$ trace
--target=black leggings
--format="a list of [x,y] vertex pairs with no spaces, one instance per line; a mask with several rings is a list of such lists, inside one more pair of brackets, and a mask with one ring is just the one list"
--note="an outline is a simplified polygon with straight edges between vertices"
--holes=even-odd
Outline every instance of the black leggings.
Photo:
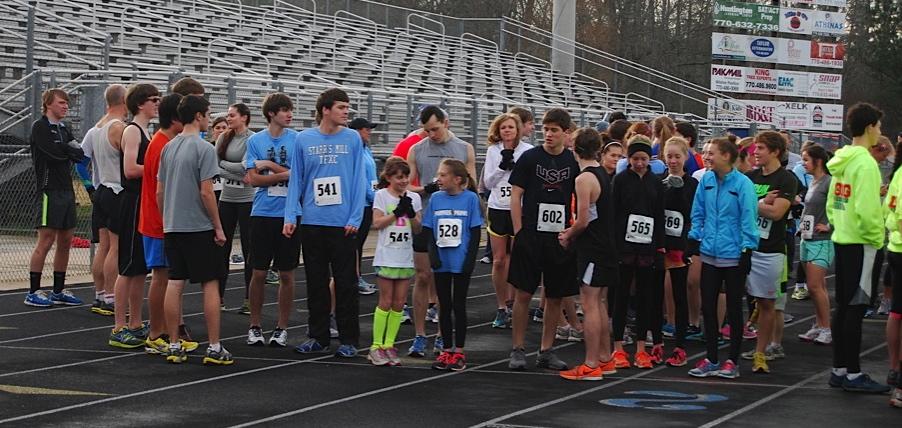
[[833,335],[834,368],[847,368],[849,373],[860,373],[860,354],[862,337],[862,321],[869,303],[864,293],[859,287],[859,282],[867,269],[871,269],[874,264],[866,264],[865,246],[861,244],[834,244],[835,252],[835,294],[836,306],[831,323],[831,328]]
[[729,357],[734,363],[738,363],[743,337],[741,333],[743,324],[742,298],[745,293],[745,276],[740,273],[738,267],[717,267],[703,262],[701,274],[702,307],[707,354],[707,359],[713,363],[718,363],[718,351],[719,325],[717,319],[717,311],[718,299],[722,286],[726,287],[727,311],[727,318],[733,332],[730,336],[730,346]]
[[[466,303],[470,281],[470,275],[466,274],[441,273],[437,272],[434,274],[436,290],[438,296],[440,313],[439,320],[441,335],[444,341],[444,349],[453,349],[453,347],[464,348],[467,330],[467,318]],[[453,321],[454,336],[452,336],[452,323]]]
[[669,270],[671,282],[672,293],[674,301],[675,311],[675,332],[676,340],[675,347],[683,348],[688,326],[688,306],[687,281],[689,266],[674,268]]
[[226,239],[226,245],[223,246],[223,255],[222,259],[223,263],[219,280],[219,289],[221,298],[224,298],[226,285],[229,274],[230,255],[232,247],[231,243],[235,234],[236,226],[240,227],[240,233],[241,249],[244,260],[244,279],[245,289],[244,298],[248,299],[248,288],[250,283],[252,272],[252,265],[249,258],[250,242],[250,214],[252,206],[251,202],[243,203],[239,203],[220,201],[218,206],[220,218]]
[[636,285],[637,320],[636,318],[638,340],[645,340],[647,331],[651,330],[654,344],[663,344],[663,337],[661,328],[663,323],[663,271],[656,270],[652,267],[642,267],[626,264],[620,264],[620,279],[615,296],[616,300],[613,319],[615,341],[622,340],[625,326],[630,297],[630,287],[634,277]]
[[363,248],[368,236],[368,234],[371,228],[373,219],[373,210],[372,206],[365,206],[363,212],[361,224],[356,234],[358,242],[358,263],[362,257]]

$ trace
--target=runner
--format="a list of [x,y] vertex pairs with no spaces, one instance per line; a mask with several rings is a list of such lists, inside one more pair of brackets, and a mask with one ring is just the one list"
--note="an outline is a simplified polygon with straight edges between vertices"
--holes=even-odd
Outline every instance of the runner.
[[[753,360],[753,373],[769,373],[767,351],[772,359],[784,354],[780,343],[775,341],[775,324],[782,321],[782,313],[786,303],[785,286],[788,267],[786,260],[786,241],[787,217],[791,203],[797,194],[797,179],[780,164],[786,152],[786,141],[780,133],[765,130],[755,136],[755,158],[758,168],[747,173],[754,185],[758,201],[758,228],[760,240],[756,249],[751,254],[751,270],[748,276],[747,294],[755,298],[758,328],[757,341],[755,351],[742,354],[743,358]],[[740,335],[739,324],[730,323],[731,337]]]
[[601,380],[605,374],[615,374],[616,370],[611,354],[611,341],[607,303],[607,290],[615,286],[619,280],[613,224],[614,216],[611,181],[606,170],[601,167],[597,160],[601,145],[601,139],[596,130],[585,128],[580,130],[575,138],[575,149],[582,172],[577,176],[575,186],[577,205],[576,219],[570,228],[561,233],[560,240],[562,246],[575,249],[577,261],[577,279],[581,283],[580,294],[584,315],[583,329],[585,346],[585,358],[583,364],[559,374],[562,378],[573,380]]
[[380,190],[376,192],[373,205],[373,228],[380,231],[373,263],[379,289],[379,301],[374,312],[373,331],[373,341],[367,358],[375,365],[400,365],[400,360],[394,343],[402,321],[404,303],[406,299],[411,277],[415,275],[413,256],[412,237],[421,227],[421,215],[422,207],[418,193],[407,191],[410,175],[410,168],[404,159],[393,156],[386,161],[379,183]]
[[180,333],[181,301],[185,282],[201,283],[209,345],[202,364],[229,365],[234,363],[232,356],[220,343],[220,316],[218,284],[221,248],[226,243],[212,188],[212,178],[218,174],[215,148],[200,137],[200,131],[207,128],[209,121],[209,103],[204,97],[189,95],[182,98],[177,108],[178,117],[183,126],[183,131],[165,146],[162,153],[158,173],[157,202],[163,218],[165,255],[170,265],[169,277],[164,304],[167,328],[170,342],[167,361],[176,364],[185,362],[187,350],[178,339]]
[[430,238],[430,262],[434,270],[440,309],[439,321],[444,345],[440,354],[432,365],[433,369],[458,371],[467,368],[464,350],[467,331],[467,299],[470,280],[477,256],[483,219],[479,198],[476,194],[476,183],[463,162],[452,159],[444,159],[439,166],[437,180],[442,190],[432,195],[423,217],[423,230]]
[[531,144],[521,141],[520,137],[523,133],[523,126],[518,115],[507,113],[496,117],[489,128],[485,164],[483,171],[483,183],[489,190],[487,228],[493,253],[492,281],[496,295],[497,311],[491,327],[496,328],[510,327],[510,312],[508,307],[513,301],[513,290],[507,280],[507,273],[509,269],[509,256],[508,251],[513,233],[510,212],[511,185],[508,180],[517,161],[524,152],[532,148]]
[[852,145],[841,148],[827,164],[832,176],[827,202],[827,217],[834,229],[831,238],[834,243],[836,281],[835,290],[836,308],[831,324],[833,339],[833,367],[829,381],[830,387],[841,387],[848,392],[887,393],[890,388],[872,380],[868,375],[861,372],[860,362],[862,318],[870,302],[871,269],[876,251],[884,244],[884,229],[881,219],[880,195],[881,177],[876,162],[867,150],[879,140],[882,112],[870,104],[859,103],[849,109],[845,118],[853,137]]
[[573,123],[570,115],[565,109],[551,108],[543,116],[544,144],[531,149],[521,156],[508,181],[512,184],[511,217],[515,238],[511,254],[508,281],[516,288],[513,311],[512,348],[509,365],[511,370],[524,370],[527,364],[524,346],[530,300],[541,282],[545,287],[546,304],[541,342],[536,363],[537,367],[566,371],[568,365],[558,358],[552,349],[555,331],[561,312],[561,298],[578,294],[574,254],[561,247],[557,236],[567,228],[572,218],[570,205],[579,164],[569,151],[565,151],[564,145]]
[[358,133],[346,127],[350,99],[344,91],[333,87],[321,93],[316,101],[316,120],[318,127],[308,129],[298,134],[289,160],[293,173],[289,178],[287,201],[301,201],[300,207],[293,203],[285,206],[283,236],[293,237],[299,222],[308,292],[310,338],[295,349],[301,353],[328,353],[330,348],[329,316],[331,304],[329,288],[330,270],[335,282],[335,312],[340,344],[336,356],[349,358],[356,357],[359,338],[359,299],[355,266],[358,243],[356,235],[361,224],[367,189],[371,184],[366,181],[363,144]]
[[704,163],[712,168],[703,175],[693,201],[687,252],[690,256],[699,254],[702,265],[701,277],[702,307],[707,354],[706,358],[699,360],[689,374],[695,377],[717,376],[730,379],[739,377],[739,361],[742,336],[737,334],[730,337],[729,359],[721,365],[718,358],[718,333],[719,327],[717,311],[719,294],[722,288],[726,289],[727,314],[731,325],[743,325],[742,298],[745,293],[744,283],[751,266],[751,250],[758,248],[759,235],[756,221],[757,211],[755,188],[750,179],[733,167],[738,157],[738,147],[726,137],[719,137],[705,143]]
[[616,173],[616,166],[620,159],[624,158],[623,144],[613,139],[610,143],[605,144],[601,152],[601,164],[609,178],[613,178]]
[[695,151],[695,147],[698,141],[698,132],[695,126],[688,122],[677,122],[675,125],[676,130],[675,135],[684,138],[687,142],[689,149],[689,154],[686,160],[685,165],[686,172],[692,176],[697,171],[704,168],[703,161],[701,155]]
[[[475,178],[475,152],[473,146],[457,138],[448,130],[449,122],[447,115],[440,107],[434,105],[425,107],[420,115],[420,121],[428,136],[411,148],[407,160],[411,170],[412,183],[420,183],[410,185],[410,190],[420,193],[424,206],[428,204],[429,196],[440,189],[435,181],[439,164],[445,158],[456,159],[466,163],[469,175]],[[427,317],[427,308],[429,297],[434,289],[433,277],[428,256],[428,235],[423,232],[414,236],[413,248],[417,274],[413,292],[415,337],[408,354],[414,357],[424,357],[427,344],[425,333],[425,321]],[[438,352],[443,348],[440,337],[437,337],[433,347],[433,352]],[[437,310],[428,307],[430,318],[437,319]]]
[[[630,286],[635,281],[637,317],[636,348],[633,364],[636,368],[647,369],[664,362],[663,338],[661,328],[663,321],[663,289],[665,248],[664,241],[664,186],[658,176],[650,172],[649,165],[651,158],[651,140],[639,134],[628,141],[628,155],[630,168],[615,175],[612,183],[616,216],[615,224],[620,260],[620,276],[613,315],[615,346],[613,357],[617,368],[629,368],[628,354],[623,349],[623,337],[630,298]],[[645,352],[646,335],[650,330],[653,338],[653,347],[651,355]]]
[[129,87],[126,96],[126,105],[133,117],[131,122],[122,130],[120,146],[121,156],[119,164],[123,191],[119,195],[121,200],[118,262],[119,274],[115,286],[115,325],[107,341],[110,346],[125,348],[136,348],[144,345],[148,335],[148,327],[142,323],[144,283],[149,270],[146,264],[144,249],[143,238],[138,231],[142,183],[146,151],[150,141],[148,129],[151,120],[157,117],[161,96],[159,91],[153,84],[139,83]]
[[[902,370],[902,351],[899,346],[902,341],[900,325],[902,325],[902,286],[898,285],[902,280],[902,231],[902,214],[899,200],[902,195],[902,173],[899,167],[902,163],[902,156],[897,156],[893,163],[894,172],[888,190],[884,210],[886,219],[885,224],[890,232],[887,255],[893,286],[891,307],[886,326],[886,338],[889,357],[888,361],[890,366],[887,377],[887,385],[895,386],[890,403],[893,407],[902,407],[902,383],[900,377]],[[898,154],[902,148],[902,141],[896,145]]]
[[358,132],[364,145],[364,162],[366,170],[366,181],[371,185],[367,188],[366,201],[363,210],[363,215],[360,229],[357,234],[358,240],[356,271],[358,279],[358,292],[362,295],[370,295],[376,293],[376,286],[365,281],[361,273],[361,263],[363,248],[369,233],[373,220],[373,208],[375,189],[378,182],[376,165],[370,144],[370,138],[372,131],[377,125],[364,118],[360,117],[354,119],[349,123],[348,127]]
[[245,290],[243,303],[238,313],[250,314],[248,297],[253,268],[250,261],[251,235],[250,215],[255,194],[254,186],[245,181],[246,170],[244,163],[248,140],[254,133],[248,129],[251,119],[250,108],[241,102],[230,106],[225,118],[228,128],[215,142],[220,177],[223,184],[223,190],[220,196],[218,208],[226,239],[222,256],[223,266],[219,280],[220,297],[224,300],[231,259],[232,244],[236,228],[240,227],[241,256],[244,261],[243,275]]
[[[69,104],[68,94],[60,89],[49,89],[42,94],[42,117],[34,122],[31,129],[30,145],[36,177],[40,218],[37,222],[38,240],[30,260],[30,289],[25,298],[24,304],[37,307],[51,307],[55,305],[81,305],[82,301],[65,289],[65,278],[72,238],[76,224],[76,205],[71,176],[72,164],[83,159],[84,153],[70,130],[62,121],[68,112]],[[49,296],[41,290],[41,277],[47,253],[56,242],[53,265],[53,291]]]
[[[300,235],[282,236],[287,203],[298,199],[287,199],[292,158],[297,154],[294,148],[297,132],[289,128],[292,120],[293,103],[287,95],[280,93],[271,93],[263,100],[262,111],[268,127],[248,138],[244,163],[247,173],[248,183],[256,188],[250,214],[250,233],[251,239],[250,262],[253,270],[249,287],[249,328],[246,344],[251,345],[263,345],[265,341],[261,324],[264,295],[264,282],[270,268],[277,270],[280,282],[278,296],[278,321],[268,342],[270,346],[287,347],[287,328],[293,306],[294,292],[294,271],[300,261]],[[297,203],[293,201],[290,205],[297,209]]]
[[832,344],[832,336],[830,328],[830,305],[825,276],[833,261],[834,249],[831,240],[831,228],[826,215],[826,203],[829,190],[830,177],[825,165],[830,157],[828,153],[821,145],[809,144],[802,151],[804,171],[812,176],[805,198],[805,204],[801,219],[800,228],[801,232],[800,259],[806,272],[807,289],[814,304],[816,321],[808,331],[798,336],[800,340],[825,345]]
[[[627,143],[626,151],[629,151],[628,145],[634,136],[639,135],[647,137],[650,142],[653,137],[653,131],[650,126],[643,122],[638,122],[631,124],[624,134],[622,141]],[[655,157],[651,157],[648,167],[653,174],[661,174],[667,171],[666,164]],[[617,163],[616,172],[617,173],[623,172],[630,167],[629,160],[626,156]]]

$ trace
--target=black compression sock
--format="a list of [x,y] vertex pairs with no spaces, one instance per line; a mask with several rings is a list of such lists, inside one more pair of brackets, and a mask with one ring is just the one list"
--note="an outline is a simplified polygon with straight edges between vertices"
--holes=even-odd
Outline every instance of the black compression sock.
[[54,271],[53,274],[53,293],[59,294],[63,291],[65,282],[65,278],[66,272],[62,272]]
[[40,289],[41,272],[30,272],[29,277],[30,275],[30,293],[34,293]]

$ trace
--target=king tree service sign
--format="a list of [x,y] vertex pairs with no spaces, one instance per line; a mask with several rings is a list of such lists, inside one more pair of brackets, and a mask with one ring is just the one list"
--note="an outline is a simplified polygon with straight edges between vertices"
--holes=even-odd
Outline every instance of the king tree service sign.
[[780,8],[776,7],[752,3],[742,3],[719,0],[714,4],[714,25],[722,27],[766,31],[779,31]]

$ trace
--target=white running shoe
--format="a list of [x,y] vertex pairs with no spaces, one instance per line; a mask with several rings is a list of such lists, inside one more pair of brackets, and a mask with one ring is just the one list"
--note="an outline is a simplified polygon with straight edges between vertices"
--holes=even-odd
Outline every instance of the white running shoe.
[[812,342],[818,337],[821,332],[821,328],[820,328],[815,324],[806,332],[798,335],[799,339],[804,342]]
[[281,328],[277,328],[273,330],[273,332],[268,342],[269,346],[287,347],[287,331]]
[[265,340],[261,328],[257,327],[252,327],[248,330],[248,334],[246,343],[251,346],[258,345],[265,345]]
[[830,328],[825,328],[820,331],[818,336],[813,340],[815,344],[824,345],[832,345],[832,332]]

